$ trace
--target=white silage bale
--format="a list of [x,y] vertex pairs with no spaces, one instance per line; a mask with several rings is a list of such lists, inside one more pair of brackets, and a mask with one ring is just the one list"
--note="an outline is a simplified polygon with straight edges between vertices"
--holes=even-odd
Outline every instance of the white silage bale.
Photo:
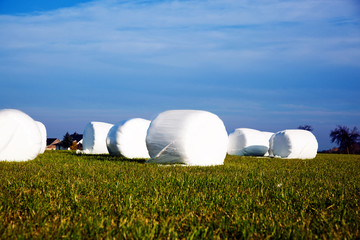
[[108,123],[91,121],[87,124],[84,130],[83,135],[83,153],[90,154],[104,154],[108,153],[107,145],[106,144],[106,139],[109,131],[113,125]]
[[318,147],[318,143],[315,136],[309,131],[305,130],[297,129],[287,130],[280,131],[276,133],[271,137],[270,142],[270,155],[275,157],[288,158],[310,159],[315,158],[317,153]]
[[273,134],[275,133],[271,132],[262,131],[262,133],[266,138],[269,143],[270,137],[271,139],[272,135],[275,135]]
[[270,154],[269,155],[270,147],[270,141],[271,137],[275,134],[273,132],[269,132],[263,131],[262,132],[266,137],[268,140],[268,144],[269,148],[267,152],[266,152],[264,156],[269,156]]
[[46,128],[44,124],[38,121],[36,121],[37,124],[41,134],[41,146],[39,154],[40,152],[41,154],[45,152],[47,141],[47,133]]
[[267,154],[269,149],[269,139],[273,133],[268,132],[264,132],[253,129],[245,128],[236,128],[229,136],[228,150],[227,151],[229,155],[248,156],[263,156]]
[[139,118],[134,118],[121,123],[117,123],[111,128],[108,134],[106,141],[108,150],[111,155],[123,156],[127,158],[150,158],[146,145],[146,141],[145,141],[147,133],[150,123],[150,121],[145,119]]
[[213,165],[223,165],[226,154],[228,139],[227,133],[224,125],[221,119],[216,115],[206,111],[192,110],[171,110],[160,113],[151,123],[146,138],[146,144],[151,158],[146,163],[178,163],[190,165],[206,166]]
[[0,111],[0,160],[13,161],[22,161],[31,160],[35,158],[39,153],[42,145],[41,134],[38,126],[36,122],[29,116],[21,111],[14,109],[4,109]]

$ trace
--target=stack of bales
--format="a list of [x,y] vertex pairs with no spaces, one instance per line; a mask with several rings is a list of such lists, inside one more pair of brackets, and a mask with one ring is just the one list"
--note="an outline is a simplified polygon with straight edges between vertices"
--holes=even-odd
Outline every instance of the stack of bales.
[[[89,122],[85,128],[83,136],[83,153],[98,154],[109,153],[130,158],[150,158],[146,163],[162,163],[169,164],[176,163],[203,166],[224,164],[225,154],[247,156],[266,156],[268,152],[273,157],[310,159],[316,156],[318,144],[314,135],[309,131],[297,129],[280,131],[274,134],[246,128],[237,128],[228,137],[222,120],[217,116],[207,111],[191,110],[169,110],[161,113],[151,121],[138,118],[132,119],[115,125],[101,122]],[[46,128],[41,122],[35,121],[25,113],[14,109],[2,109],[0,113],[0,160],[17,161],[24,161],[34,159],[39,153],[43,153],[46,146]]]
[[11,161],[22,161],[31,160],[35,158],[39,153],[43,153],[46,145],[46,128],[42,123],[35,121],[29,116],[21,111],[14,109],[4,109],[0,111],[0,160]]
[[257,130],[245,128],[239,128],[229,135],[228,155],[251,156],[265,156],[285,158],[289,158],[310,159],[315,157],[317,153],[318,145],[317,141],[314,135],[309,131],[297,129],[287,130],[280,131],[274,134],[270,132],[262,132]]
[[286,130],[275,133],[246,128],[237,128],[228,137],[223,122],[219,117],[207,111],[191,110],[170,110],[161,113],[151,121],[138,118],[133,119],[113,125],[107,123],[91,122],[85,127],[83,145],[85,153],[107,153],[128,158],[148,158],[147,163],[179,164],[203,166],[224,164],[225,154],[245,156],[265,156],[287,158],[296,158],[307,159],[316,157],[318,145],[316,138],[311,132],[304,130]]
[[151,121],[139,118],[130,119],[124,122],[120,122],[114,125],[106,123],[96,122],[90,122],[85,128],[83,136],[83,152],[96,154],[103,153],[130,158],[150,158],[146,163],[160,163],[169,164],[174,163],[203,166],[223,164],[226,154],[228,138],[224,125],[220,118],[210,112],[193,110],[169,110],[161,113]]

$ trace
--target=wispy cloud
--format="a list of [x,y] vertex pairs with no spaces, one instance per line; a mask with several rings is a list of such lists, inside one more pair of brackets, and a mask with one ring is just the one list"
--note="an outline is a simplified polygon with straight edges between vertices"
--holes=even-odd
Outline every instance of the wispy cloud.
[[[166,66],[197,67],[209,64],[234,67],[229,62],[244,63],[258,61],[270,61],[275,58],[279,61],[295,60],[333,62],[337,59],[344,64],[359,64],[360,54],[352,48],[360,44],[359,18],[352,9],[351,3],[346,1],[295,1],[291,2],[275,1],[233,1],[164,1],[154,2],[96,1],[70,8],[24,16],[0,16],[0,51],[20,54],[19,58],[24,59],[25,54],[34,60],[47,58],[63,60],[70,56],[78,61],[88,59],[94,64],[102,61],[98,54],[121,62],[122,58],[146,64],[151,63]],[[338,27],[339,21],[346,26]],[[195,59],[190,63],[189,59]]]
[[[346,115],[353,122],[358,119],[359,103],[358,97],[360,66],[360,11],[355,1],[331,0],[318,0],[284,1],[280,0],[252,1],[220,0],[190,1],[139,1],[104,0],[85,3],[72,7],[23,15],[0,15],[0,107],[26,107],[30,110],[44,108],[44,114],[56,114],[49,110],[50,106],[44,99],[61,99],[61,111],[68,109],[69,116],[79,113],[90,117],[97,109],[99,115],[114,117],[119,107],[119,115],[148,113],[173,108],[197,108],[216,112],[227,118],[231,126],[238,127],[233,119],[247,119],[249,123],[297,122],[300,116],[305,120],[318,118],[322,121],[334,121]],[[280,116],[287,115],[288,120]]]

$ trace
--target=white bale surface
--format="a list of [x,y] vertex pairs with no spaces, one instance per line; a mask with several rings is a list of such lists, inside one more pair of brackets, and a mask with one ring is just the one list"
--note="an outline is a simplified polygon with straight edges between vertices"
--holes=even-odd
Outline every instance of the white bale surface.
[[317,153],[318,147],[318,143],[315,136],[309,131],[305,130],[297,129],[287,130],[280,131],[276,133],[271,137],[270,142],[270,155],[275,157],[288,158],[310,159],[315,158]]
[[269,143],[269,141],[273,134],[274,136],[274,133],[272,132],[270,132],[262,131],[262,134],[265,135],[268,140]]
[[265,135],[268,140],[268,144],[269,148],[267,152],[264,156],[269,156],[270,146],[270,141],[271,137],[275,134],[273,132],[269,132],[263,131],[262,133]]
[[273,133],[268,132],[264,132],[253,129],[245,128],[236,128],[229,136],[228,150],[227,151],[229,155],[248,156],[263,156],[267,154],[269,149],[269,140]]
[[150,122],[149,120],[139,118],[135,118],[126,121],[122,123],[121,122],[114,125],[110,130],[107,137],[106,141],[108,150],[111,155],[123,156],[127,158],[150,158],[146,145],[146,141],[145,141]]
[[47,133],[46,128],[44,124],[38,121],[36,121],[37,124],[40,131],[41,137],[41,146],[40,151],[39,153],[41,154],[45,152],[47,141]]
[[113,124],[106,123],[102,122],[98,122],[92,121],[87,124],[84,130],[83,135],[83,153],[90,154],[105,154],[109,153],[107,148],[106,141],[107,136]]
[[151,123],[146,138],[146,144],[151,158],[146,163],[163,163],[167,164],[174,163],[203,166],[216,165],[223,165],[226,154],[228,139],[227,133],[224,125],[221,119],[216,115],[206,111],[192,110],[171,110],[160,113]]
[[21,111],[14,109],[4,109],[0,111],[0,160],[13,161],[22,161],[31,160],[35,158],[39,153],[42,145],[41,134],[38,126],[36,122],[29,116]]

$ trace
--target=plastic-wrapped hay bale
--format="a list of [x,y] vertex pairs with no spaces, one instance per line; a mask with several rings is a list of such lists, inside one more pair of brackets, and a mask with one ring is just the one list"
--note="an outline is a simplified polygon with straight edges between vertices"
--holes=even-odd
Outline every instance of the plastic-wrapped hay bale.
[[269,139],[273,133],[259,131],[254,129],[244,128],[236,128],[229,136],[228,150],[227,151],[229,155],[250,156],[262,156],[266,155],[269,149]]
[[14,109],[4,109],[0,111],[0,160],[15,161],[23,161],[35,159],[40,151],[42,142],[41,138],[41,134],[37,124],[31,117],[21,111]]
[[46,148],[47,138],[47,133],[46,128],[44,124],[38,121],[36,121],[37,124],[40,131],[41,137],[41,142],[42,140],[41,145],[40,152],[38,153],[44,153]]
[[274,136],[274,134],[275,133],[271,132],[262,131],[262,134],[265,135],[268,141],[269,143],[269,141],[273,134]]
[[268,144],[269,148],[267,152],[266,152],[264,156],[269,156],[270,146],[270,138],[275,134],[273,132],[269,132],[263,131],[261,132],[265,135],[268,140]]
[[110,130],[107,137],[106,141],[108,150],[111,155],[123,156],[127,158],[150,158],[146,145],[146,141],[145,141],[150,122],[149,120],[138,118],[134,118],[121,123],[115,124]]
[[228,139],[227,133],[224,125],[221,119],[216,115],[206,111],[192,110],[171,110],[160,113],[151,123],[146,138],[146,144],[151,158],[146,163],[178,163],[190,165],[206,166],[211,165],[218,165],[223,164],[226,154]]
[[107,145],[106,144],[106,139],[109,131],[113,125],[108,123],[91,121],[87,124],[84,130],[83,135],[83,152],[87,154],[104,154],[108,153]]
[[272,156],[284,158],[291,158],[310,159],[315,158],[317,153],[318,147],[318,143],[315,136],[311,132],[306,130],[295,129],[293,130],[286,130],[280,131],[276,133],[271,137],[270,142],[270,155]]

